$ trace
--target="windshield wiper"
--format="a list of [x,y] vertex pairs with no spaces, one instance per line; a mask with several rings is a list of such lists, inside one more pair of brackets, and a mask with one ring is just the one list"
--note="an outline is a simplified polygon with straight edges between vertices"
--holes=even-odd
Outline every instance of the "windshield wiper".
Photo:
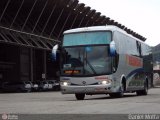
[[89,66],[95,75],[97,74],[95,70],[88,60],[87,61],[87,57],[86,60],[85,58],[86,62]]

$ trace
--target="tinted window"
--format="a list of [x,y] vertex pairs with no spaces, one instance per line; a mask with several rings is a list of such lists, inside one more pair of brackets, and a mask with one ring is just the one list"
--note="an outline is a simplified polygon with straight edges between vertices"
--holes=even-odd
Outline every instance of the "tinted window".
[[103,44],[109,44],[111,41],[111,32],[83,32],[85,33],[80,33],[66,34],[64,35],[63,46],[69,46],[84,45],[89,45],[94,44],[92,45]]

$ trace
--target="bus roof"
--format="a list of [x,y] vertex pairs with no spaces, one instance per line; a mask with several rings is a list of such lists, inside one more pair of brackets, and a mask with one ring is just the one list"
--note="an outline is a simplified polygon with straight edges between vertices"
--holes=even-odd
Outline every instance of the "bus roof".
[[117,31],[127,35],[128,36],[132,37],[133,38],[142,43],[144,43],[144,41],[142,41],[139,39],[135,37],[130,34],[129,34],[125,31],[121,29],[116,26],[111,25],[108,25],[104,26],[97,26],[89,27],[77,28],[64,31],[63,35],[64,34],[77,33],[81,32],[85,32],[98,31],[113,31],[111,32]]
[[97,26],[89,27],[77,28],[69,30],[67,30],[63,33],[66,34],[72,33],[83,32],[96,31],[108,31],[106,30],[115,31],[119,31],[123,32],[121,31],[126,32],[117,27],[112,25],[108,25],[106,26]]

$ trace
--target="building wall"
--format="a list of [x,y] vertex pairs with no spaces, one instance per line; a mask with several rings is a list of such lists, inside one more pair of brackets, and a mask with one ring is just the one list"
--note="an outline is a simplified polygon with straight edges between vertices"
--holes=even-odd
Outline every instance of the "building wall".
[[[17,46],[13,46],[6,44],[4,44],[0,43],[0,81],[1,83],[7,81],[35,81],[47,79],[55,79],[57,78],[56,73],[57,70],[58,72],[59,65],[58,63],[51,61],[51,52],[49,51],[42,50],[38,49],[34,49],[23,47]],[[41,78],[43,77],[43,74],[45,74],[45,78]]]
[[0,77],[1,75],[0,80],[0,82],[9,81],[7,80],[11,81],[15,81],[21,79],[19,78],[20,74],[19,76],[20,72],[19,74],[20,64],[20,48],[16,46],[11,46],[7,44],[0,44]]

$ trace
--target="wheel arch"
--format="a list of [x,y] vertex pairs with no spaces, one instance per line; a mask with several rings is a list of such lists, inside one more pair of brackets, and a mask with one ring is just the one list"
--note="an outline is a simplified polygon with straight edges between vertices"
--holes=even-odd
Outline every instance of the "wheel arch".
[[121,79],[120,84],[121,82],[124,86],[124,90],[126,91],[126,78],[124,74],[121,76]]

